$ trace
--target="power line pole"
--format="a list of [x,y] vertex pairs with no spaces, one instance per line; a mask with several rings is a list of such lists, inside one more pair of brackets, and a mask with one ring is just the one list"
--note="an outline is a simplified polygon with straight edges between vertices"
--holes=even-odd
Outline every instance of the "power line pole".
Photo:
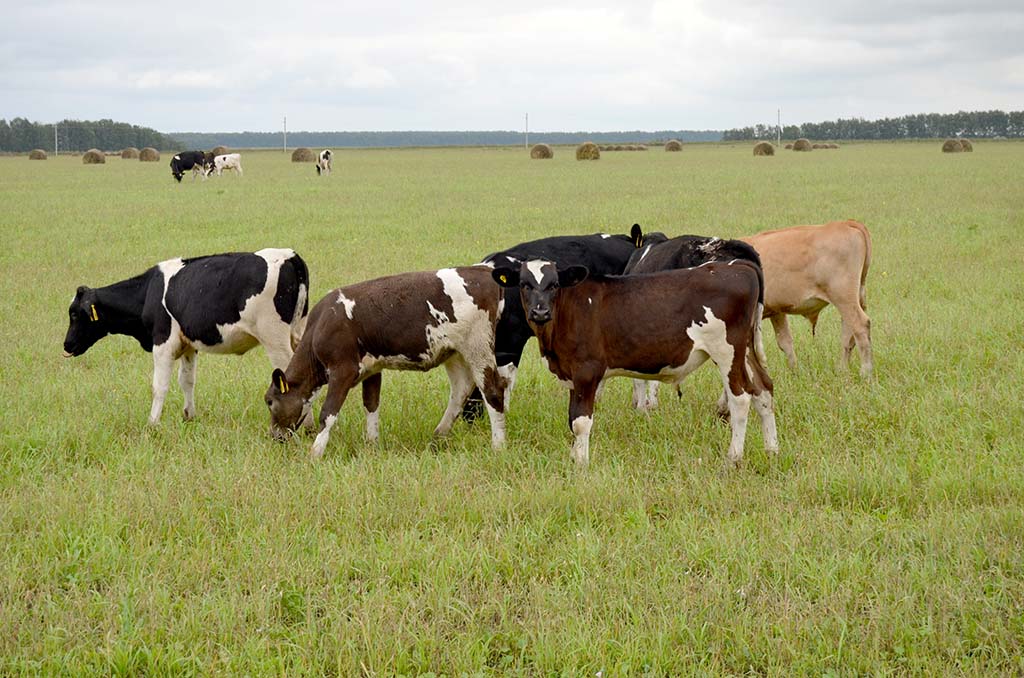
[[285,115],[283,118],[283,152],[287,154],[287,118]]
[[58,154],[58,127],[56,122],[53,126],[54,134],[54,155],[57,156]]
[[528,111],[525,115],[525,142],[524,144],[525,148],[529,149],[529,122]]
[[777,145],[781,146],[781,130],[782,132],[781,123],[781,108],[777,108]]

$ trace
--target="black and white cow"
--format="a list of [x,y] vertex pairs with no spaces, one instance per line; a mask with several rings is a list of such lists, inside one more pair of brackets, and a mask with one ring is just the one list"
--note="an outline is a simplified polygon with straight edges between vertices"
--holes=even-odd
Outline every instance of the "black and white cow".
[[274,368],[286,367],[303,332],[308,311],[309,274],[305,263],[292,249],[264,249],[254,253],[232,253],[164,261],[133,278],[100,288],[79,287],[69,309],[69,326],[64,345],[64,357],[80,356],[109,333],[134,337],[145,350],[154,353],[153,398],[149,424],[158,423],[169,386],[174,360],[181,358],[178,379],[185,399],[184,414],[186,421],[195,415],[194,387],[198,352],[241,354],[262,343]]
[[231,154],[218,155],[213,158],[212,162],[206,165],[206,174],[208,175],[214,172],[220,177],[225,169],[233,169],[239,176],[243,175],[241,163],[241,155],[238,153],[229,153]]
[[764,367],[760,327],[764,280],[759,266],[748,261],[710,262],[699,267],[636,275],[589,278],[587,268],[576,266],[559,269],[549,261],[531,260],[514,267],[496,267],[491,274],[500,285],[517,290],[550,371],[571,389],[569,404],[569,425],[574,435],[573,458],[580,465],[587,465],[596,393],[604,378],[621,376],[678,383],[710,358],[717,366],[725,389],[732,433],[725,464],[735,466],[742,460],[747,419],[751,401],[760,415],[765,447],[771,454],[778,451],[771,381]]
[[[516,267],[526,260],[539,259],[554,262],[560,267],[584,266],[596,276],[621,274],[632,256],[644,245],[663,242],[668,238],[662,233],[644,234],[640,226],[634,223],[630,235],[611,235],[602,233],[580,236],[555,236],[522,243],[487,256],[481,263],[492,268],[503,267]],[[526,314],[517,294],[508,294],[496,331],[495,344],[495,356],[499,370],[508,381],[507,397],[511,392],[524,348],[534,333],[527,321]],[[463,419],[472,420],[481,412],[480,394],[475,390],[463,411]]]
[[332,152],[328,149],[324,149],[319,154],[316,169],[318,175],[330,175],[332,168]]
[[[657,242],[649,242],[634,252],[624,270],[624,274],[639,274],[667,270],[695,267],[713,261],[745,260],[761,266],[761,260],[756,250],[744,241],[713,237],[690,235],[684,235]],[[633,380],[633,406],[642,410],[654,409],[658,406],[657,393],[659,383],[654,381]],[[725,401],[724,397],[719,403],[720,413],[724,415]],[[758,301],[763,305],[763,298]]]
[[184,151],[174,155],[171,160],[170,165],[172,172],[172,176],[180,183],[186,171],[192,170],[194,181],[197,174],[202,174],[204,181],[208,173],[208,166],[212,161],[213,158],[212,153],[201,151]]
[[275,369],[265,399],[271,414],[271,433],[281,441],[311,416],[311,400],[325,384],[328,390],[319,415],[320,429],[311,449],[312,458],[322,457],[339,412],[350,390],[361,383],[366,417],[366,436],[369,441],[377,441],[382,370],[428,370],[444,364],[451,386],[449,404],[435,430],[435,437],[448,434],[474,385],[484,391],[491,426],[492,446],[499,449],[505,442],[504,396],[505,381],[498,372],[493,353],[494,330],[504,295],[483,266],[399,274],[358,283],[330,291],[310,312],[308,326],[286,370]]

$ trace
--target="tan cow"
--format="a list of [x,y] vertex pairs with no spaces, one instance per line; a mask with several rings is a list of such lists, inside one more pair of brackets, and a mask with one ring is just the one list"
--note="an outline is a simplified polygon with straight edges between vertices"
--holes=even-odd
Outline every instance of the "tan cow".
[[796,368],[796,358],[786,315],[802,315],[811,322],[813,333],[820,311],[830,303],[837,308],[842,320],[841,340],[842,344],[841,365],[846,368],[855,342],[860,352],[862,376],[869,377],[873,368],[870,338],[870,320],[865,311],[865,281],[871,257],[871,237],[865,226],[857,221],[849,220],[817,225],[798,226],[764,232],[741,239],[754,247],[760,255],[765,281],[765,304],[763,317],[771,320],[779,347],[785,354],[791,368]]

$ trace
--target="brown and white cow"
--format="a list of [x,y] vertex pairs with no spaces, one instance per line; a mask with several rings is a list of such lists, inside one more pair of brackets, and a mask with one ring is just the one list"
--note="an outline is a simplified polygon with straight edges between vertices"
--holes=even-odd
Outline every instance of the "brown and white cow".
[[328,391],[320,412],[318,433],[311,451],[313,458],[321,458],[340,409],[349,391],[361,382],[364,407],[367,413],[366,436],[371,442],[378,439],[378,412],[382,369],[425,371],[444,364],[451,384],[450,400],[434,435],[447,435],[474,385],[482,391],[490,420],[492,446],[497,449],[505,443],[504,392],[507,383],[497,370],[494,354],[494,331],[503,301],[503,291],[491,280],[491,270],[480,266],[401,274],[372,280],[336,289],[326,295],[311,312],[304,335],[285,371],[275,369],[265,399],[271,413],[271,434],[283,440],[306,419],[316,392],[326,383]]
[[760,256],[765,280],[765,300],[764,317],[772,321],[779,347],[784,353],[791,368],[796,368],[796,358],[786,315],[802,315],[810,320],[813,333],[820,311],[829,304],[834,305],[841,316],[841,366],[846,369],[855,342],[861,355],[861,376],[870,377],[873,367],[870,334],[870,320],[866,313],[865,283],[871,256],[871,237],[866,227],[857,221],[849,220],[817,225],[798,226],[764,232],[741,239],[754,247]]
[[[517,268],[500,267],[493,270],[494,280],[506,287],[519,287],[521,300],[550,371],[570,387],[569,424],[575,436],[572,453],[577,464],[587,465],[596,392],[603,379],[617,375],[678,384],[709,358],[718,366],[726,392],[732,435],[725,465],[736,466],[742,459],[747,420],[751,399],[760,417],[767,451],[778,452],[771,380],[765,369],[760,334],[761,270],[747,261],[709,263],[697,268],[675,270],[643,275],[588,279],[588,269],[578,265],[559,270],[549,261],[529,260]],[[752,349],[750,361],[746,359],[748,347]]]

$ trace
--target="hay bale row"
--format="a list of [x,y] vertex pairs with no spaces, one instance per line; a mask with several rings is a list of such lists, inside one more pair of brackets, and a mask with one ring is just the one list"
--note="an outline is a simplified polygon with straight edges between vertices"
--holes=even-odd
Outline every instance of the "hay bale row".
[[87,150],[82,156],[83,164],[105,164],[106,160],[105,154],[96,148]]
[[664,149],[669,152],[678,152],[682,150],[682,144],[677,140],[672,140],[666,142]]
[[754,145],[753,152],[754,156],[773,156],[775,152],[774,146],[770,143],[766,141],[761,141]]
[[211,151],[215,156],[224,155],[230,152],[227,146],[219,145],[214,147]]
[[120,155],[122,159],[137,159],[140,153],[138,149],[134,147],[127,147],[121,151]]
[[160,153],[155,149],[151,147],[144,147],[139,154],[139,160],[143,162],[155,162],[160,160]]
[[587,141],[579,145],[576,150],[576,160],[600,160],[600,149],[595,143]]
[[29,153],[28,158],[31,160],[46,160],[48,157],[46,152],[42,149],[34,149]]
[[305,147],[301,147],[294,150],[291,157],[292,162],[313,162],[316,160],[316,156],[311,149]]
[[800,138],[795,141],[792,146],[792,150],[797,151],[803,151],[801,152],[811,151],[813,147],[811,143],[808,139],[804,138]]
[[943,143],[942,152],[946,153],[963,152],[973,152],[973,145],[968,139],[948,139]]
[[599,151],[648,151],[648,146],[641,144],[627,144],[625,145],[605,145],[599,146]]
[[549,145],[541,143],[534,145],[530,150],[530,155],[531,159],[552,159],[554,155],[553,151]]

